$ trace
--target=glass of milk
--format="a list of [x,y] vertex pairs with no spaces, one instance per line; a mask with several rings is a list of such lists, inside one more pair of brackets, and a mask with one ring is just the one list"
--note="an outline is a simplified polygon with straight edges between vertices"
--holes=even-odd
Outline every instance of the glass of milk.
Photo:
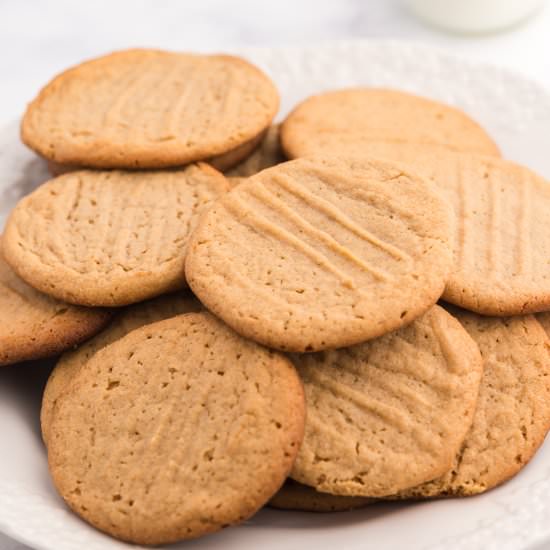
[[460,33],[486,33],[495,32],[517,24],[526,19],[541,7],[545,0],[405,0],[412,11],[423,20],[436,26]]

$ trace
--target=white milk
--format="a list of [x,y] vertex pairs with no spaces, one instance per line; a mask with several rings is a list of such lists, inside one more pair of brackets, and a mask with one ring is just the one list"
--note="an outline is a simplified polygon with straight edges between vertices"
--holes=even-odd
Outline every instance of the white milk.
[[513,25],[520,22],[533,13],[543,4],[544,0],[405,0],[415,14],[426,21],[434,25],[458,32],[469,33],[480,33],[496,31]]

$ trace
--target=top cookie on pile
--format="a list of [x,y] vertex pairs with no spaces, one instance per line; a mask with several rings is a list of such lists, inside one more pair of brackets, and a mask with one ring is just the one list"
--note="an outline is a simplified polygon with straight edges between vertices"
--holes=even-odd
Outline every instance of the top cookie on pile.
[[103,168],[156,168],[182,165],[195,161],[230,155],[233,165],[241,159],[240,151],[250,152],[247,144],[255,144],[270,124],[278,108],[278,93],[270,79],[254,66],[239,58],[222,55],[207,56],[139,49],[118,52],[89,61],[62,73],[49,83],[29,106],[22,123],[22,139],[31,148],[48,159],[62,164]]
[[430,182],[395,164],[377,160],[313,157],[284,163],[258,173],[220,197],[201,217],[189,241],[185,269],[189,286],[205,306],[243,336],[283,351],[317,351],[351,345],[379,336],[410,322],[428,309],[440,298],[452,268],[451,236],[454,219],[453,212]]

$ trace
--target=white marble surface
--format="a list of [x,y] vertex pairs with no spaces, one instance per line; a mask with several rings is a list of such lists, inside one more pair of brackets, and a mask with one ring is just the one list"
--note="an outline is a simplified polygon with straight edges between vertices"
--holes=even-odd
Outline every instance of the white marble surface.
[[[461,54],[512,68],[542,82],[550,89],[550,6],[521,26],[508,32],[489,36],[452,36],[425,26],[407,13],[400,0],[242,0],[156,0],[97,0],[93,2],[21,0],[1,0],[0,5],[0,100],[0,126],[20,116],[26,104],[53,74],[78,61],[113,49],[134,46],[148,46],[172,49],[219,50],[246,45],[259,46],[299,44],[342,39],[394,38],[427,42]],[[0,534],[0,550],[27,550],[23,546]]]

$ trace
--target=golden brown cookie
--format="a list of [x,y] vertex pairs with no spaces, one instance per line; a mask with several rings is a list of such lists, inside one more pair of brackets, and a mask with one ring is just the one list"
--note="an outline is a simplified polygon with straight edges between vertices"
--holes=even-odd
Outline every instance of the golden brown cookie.
[[97,528],[121,539],[140,544],[162,544],[200,536],[247,519],[266,503],[283,483],[291,467],[303,436],[305,409],[302,385],[295,370],[286,358],[244,339],[207,313],[191,313],[142,327],[99,351],[78,371],[67,390],[58,399],[51,422],[48,446],[49,467],[57,490],[74,511]]
[[[29,106],[22,122],[22,139],[30,147],[45,158],[61,164],[102,168],[148,168],[173,167],[226,154],[246,144],[250,145],[270,124],[278,108],[278,93],[270,79],[257,68],[240,58],[222,55],[196,55],[155,50],[135,49],[117,52],[85,62],[61,74],[52,80]],[[235,155],[232,163],[239,162],[243,156]]]
[[418,144],[430,148],[499,156],[499,151],[495,143],[479,125],[464,113],[453,107],[429,99],[390,89],[357,88],[328,92],[310,97],[297,106],[284,121],[281,131],[281,141],[284,152],[290,158],[322,154],[354,156],[370,155],[367,148],[374,143],[380,144],[409,143]]
[[30,360],[54,356],[74,346],[91,337],[103,328],[109,321],[112,314],[106,310],[73,306],[52,298],[37,291],[29,286],[16,275],[3,259],[0,239],[0,366]]
[[482,361],[478,347],[456,319],[439,306],[435,306],[424,315],[405,327],[372,341],[352,347],[328,352],[291,356],[306,389],[307,417],[305,437],[291,474],[292,478],[322,491],[340,495],[374,497],[390,495],[441,475],[449,470],[472,423],[482,371]]
[[70,165],[66,165],[54,162],[55,161],[47,161],[48,170],[51,175],[55,177],[66,174],[70,172],[76,171],[82,169],[82,167],[78,167]]
[[467,496],[481,493],[502,483],[515,475],[527,464],[543,441],[550,427],[550,361],[548,337],[540,325],[533,316],[506,318],[491,318],[453,309],[454,313],[479,346],[484,360],[484,368],[477,406],[472,426],[460,451],[456,456],[452,469],[440,478],[402,493],[399,498],[420,498],[450,496]]
[[243,335],[271,347],[293,351],[313,351],[350,345],[378,336],[406,324],[432,306],[440,296],[451,268],[452,211],[427,182],[392,164],[378,161],[315,158],[284,163],[253,176],[222,197],[202,218],[190,241],[186,269],[187,282],[206,307]]
[[269,128],[260,144],[250,156],[226,173],[226,176],[232,178],[244,178],[249,177],[263,170],[284,162],[286,160],[281,149],[279,136],[280,132],[280,125],[274,125]]
[[[243,161],[254,151],[255,151],[264,138],[264,132],[256,137],[240,146],[222,155],[205,160],[211,165],[217,169],[223,171],[227,170],[235,165]],[[61,164],[53,161],[47,161],[48,170],[54,177],[78,170],[85,169],[85,167],[80,167],[72,165]]]
[[38,290],[71,303],[94,306],[122,306],[185,287],[184,264],[188,240],[201,212],[228,189],[227,181],[221,174],[206,164],[200,163],[182,170],[141,172],[103,171],[77,171],[51,180],[20,201],[8,220],[4,237],[4,249],[6,260],[21,277]]
[[352,497],[319,492],[313,488],[299,483],[289,478],[285,482],[281,488],[271,499],[268,504],[270,507],[285,510],[290,510],[312,512],[334,512],[345,511],[362,508],[377,501],[373,499],[362,497]]
[[550,310],[550,278],[547,268],[547,260],[550,256],[550,235],[547,230],[547,216],[550,209],[550,183],[524,166],[493,157],[454,154],[450,153],[428,154],[417,151],[413,153],[399,150],[400,159],[412,169],[430,178],[436,183],[455,210],[456,224],[454,243],[455,253],[455,268],[447,284],[443,297],[446,301],[485,315],[513,315]]
[[43,439],[47,444],[48,433],[54,406],[59,396],[68,386],[74,376],[89,360],[97,351],[118,340],[130,332],[144,325],[166,319],[185,313],[198,311],[202,309],[201,305],[190,292],[181,292],[160,297],[131,306],[120,312],[107,328],[77,349],[63,354],[49,376],[43,395],[40,420]]
[[215,156],[210,158],[205,161],[220,171],[225,172],[245,161],[250,157],[262,142],[266,134],[265,130],[252,139],[222,155]]
[[227,180],[230,187],[230,189],[232,189],[238,185],[239,185],[244,182],[249,178],[243,177],[228,177]]
[[549,337],[550,337],[550,312],[541,312],[543,313],[539,313],[535,316],[537,320],[543,328]]

